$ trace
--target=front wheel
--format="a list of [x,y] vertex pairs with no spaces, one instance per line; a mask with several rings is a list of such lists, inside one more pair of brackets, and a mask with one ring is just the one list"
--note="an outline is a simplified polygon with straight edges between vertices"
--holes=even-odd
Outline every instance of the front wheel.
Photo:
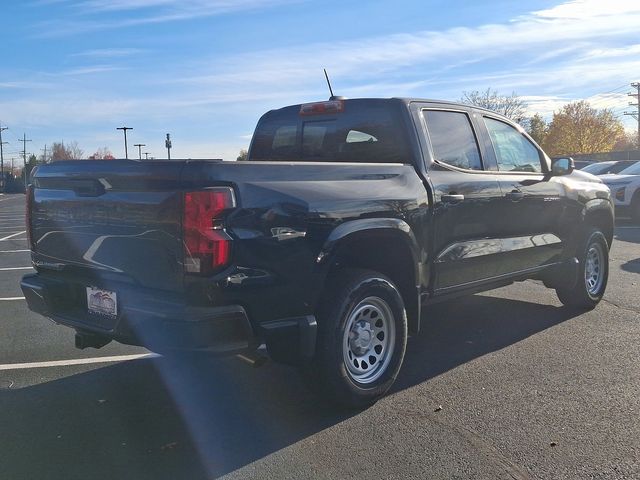
[[607,285],[609,269],[608,245],[604,233],[594,228],[587,231],[578,253],[579,267],[579,274],[574,286],[570,288],[560,287],[556,289],[558,297],[564,305],[582,309],[593,309],[603,297]]
[[634,196],[633,200],[631,203],[631,216],[634,222],[638,224],[640,224],[640,192],[637,192]]
[[407,321],[403,300],[398,290],[390,279],[376,272],[357,269],[345,269],[338,272],[329,279],[327,289],[318,310],[318,335],[316,355],[310,369],[306,370],[321,392],[337,403],[350,408],[361,408],[373,403],[387,392],[397,377],[405,354],[407,337]]

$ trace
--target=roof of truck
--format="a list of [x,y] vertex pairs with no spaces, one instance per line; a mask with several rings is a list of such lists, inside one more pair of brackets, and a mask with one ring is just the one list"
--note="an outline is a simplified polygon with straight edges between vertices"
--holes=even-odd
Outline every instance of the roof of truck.
[[[480,106],[473,105],[460,102],[444,100],[412,97],[390,97],[386,98],[378,97],[351,98],[341,97],[333,97],[332,100],[339,100],[347,102],[356,101],[377,101],[400,102],[407,105],[414,102],[425,103],[440,104],[454,106],[460,106],[470,108],[470,107],[490,113],[500,115],[499,113]],[[320,100],[295,104],[282,107],[283,108],[297,107],[304,104],[330,101],[330,99]]]

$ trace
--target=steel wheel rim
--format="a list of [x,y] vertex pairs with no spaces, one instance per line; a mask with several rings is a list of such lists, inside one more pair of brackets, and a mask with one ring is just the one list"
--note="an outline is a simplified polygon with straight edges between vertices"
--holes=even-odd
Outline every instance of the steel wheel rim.
[[585,260],[584,276],[586,288],[589,294],[593,296],[598,295],[603,283],[605,265],[604,264],[604,257],[602,248],[600,244],[592,244],[589,248],[586,255]]
[[362,300],[353,308],[347,320],[343,338],[343,359],[347,372],[351,379],[361,384],[369,384],[380,378],[387,369],[392,357],[396,340],[395,321],[393,313],[387,302],[381,298],[372,296]]

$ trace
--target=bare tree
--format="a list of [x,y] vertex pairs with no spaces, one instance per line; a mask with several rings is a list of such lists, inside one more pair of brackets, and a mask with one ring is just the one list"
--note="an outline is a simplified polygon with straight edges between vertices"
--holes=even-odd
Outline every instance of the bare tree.
[[76,141],[65,144],[62,142],[54,142],[52,146],[51,153],[51,161],[70,160],[75,160],[82,159],[84,152],[79,147]]
[[527,105],[525,101],[513,91],[510,96],[501,95],[496,91],[492,90],[491,88],[487,88],[487,90],[482,92],[479,91],[463,92],[460,102],[488,109],[497,112],[518,123],[523,122],[526,118],[526,111]]
[[111,160],[115,159],[115,158],[111,151],[106,147],[102,148],[100,148],[94,153],[87,158],[90,160],[101,160],[99,159]]

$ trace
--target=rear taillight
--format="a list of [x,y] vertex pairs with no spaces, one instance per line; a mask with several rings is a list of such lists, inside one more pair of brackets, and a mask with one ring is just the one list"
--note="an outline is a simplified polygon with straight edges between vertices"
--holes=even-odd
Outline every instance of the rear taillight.
[[33,250],[33,243],[31,223],[32,205],[33,189],[32,185],[28,185],[26,189],[26,193],[25,212],[26,233],[29,249]]
[[233,189],[229,187],[216,187],[202,191],[188,192],[184,194],[183,240],[184,248],[184,263],[186,272],[193,273],[208,274],[229,264],[231,253],[231,238],[224,229],[224,214],[236,205]]

